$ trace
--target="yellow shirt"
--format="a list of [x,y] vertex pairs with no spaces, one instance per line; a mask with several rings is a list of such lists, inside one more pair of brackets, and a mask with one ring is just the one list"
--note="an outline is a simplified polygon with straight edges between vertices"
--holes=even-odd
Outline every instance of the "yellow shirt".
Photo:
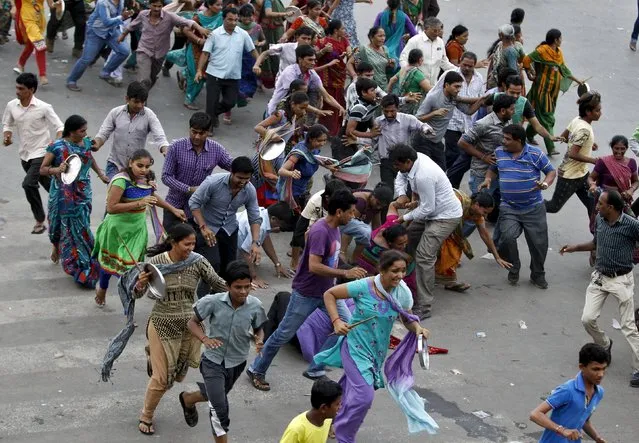
[[332,421],[331,419],[326,419],[321,427],[318,427],[312,424],[306,417],[307,412],[303,412],[297,416],[290,422],[283,435],[279,443],[326,443]]
[[559,168],[560,176],[567,179],[575,179],[580,178],[589,173],[588,163],[581,162],[568,157],[568,153],[572,146],[576,145],[581,147],[578,153],[585,156],[591,156],[592,152],[592,147],[594,143],[594,133],[591,125],[579,117],[575,117],[566,128],[569,132],[568,149],[562,163]]

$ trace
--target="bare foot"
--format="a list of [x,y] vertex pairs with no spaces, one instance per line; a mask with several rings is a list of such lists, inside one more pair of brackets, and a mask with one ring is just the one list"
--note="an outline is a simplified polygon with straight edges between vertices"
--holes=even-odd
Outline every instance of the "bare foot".
[[96,294],[94,299],[96,303],[100,308],[104,307],[106,303],[105,298],[106,300],[106,289],[103,289],[97,286],[96,290]]
[[58,248],[54,245],[52,248],[52,252],[50,257],[52,262],[55,264],[58,264],[59,260],[59,255]]

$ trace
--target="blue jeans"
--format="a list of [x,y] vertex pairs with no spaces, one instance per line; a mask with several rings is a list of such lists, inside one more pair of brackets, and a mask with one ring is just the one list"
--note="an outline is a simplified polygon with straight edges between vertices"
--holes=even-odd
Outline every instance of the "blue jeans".
[[371,239],[371,226],[357,219],[351,219],[346,225],[340,226],[340,230],[341,234],[346,235],[354,239],[357,245],[364,245],[369,246]]
[[117,165],[112,162],[108,161],[107,160],[105,171],[105,175],[111,180],[120,170]]
[[[293,289],[286,312],[278,327],[268,339],[264,345],[261,355],[257,356],[249,368],[252,373],[259,375],[265,375],[272,361],[281,347],[288,343],[295,335],[298,329],[311,314],[318,308],[326,312],[326,309],[324,305],[323,298],[309,297],[305,296]],[[350,311],[343,300],[337,300],[337,305],[338,313],[341,319],[346,322],[350,321],[351,315]],[[313,361],[309,366],[308,373],[314,376],[321,376],[324,372],[324,365],[316,365]],[[323,345],[321,351],[334,346],[338,338],[337,336],[330,336]]]
[[124,43],[118,43],[119,32],[107,39],[101,38],[94,33],[91,28],[88,27],[84,44],[84,49],[81,57],[77,61],[67,79],[67,84],[75,84],[82,76],[87,68],[96,58],[105,45],[109,46],[112,50],[112,56],[103,68],[100,74],[101,77],[109,76],[112,72],[122,64],[129,54],[129,50]]
[[[469,180],[469,187],[471,191],[471,194],[476,194],[480,185],[485,180],[485,174],[481,174],[471,170]],[[476,228],[476,225],[472,222],[468,221],[464,221],[462,232],[465,238],[466,238],[472,234]],[[497,178],[491,181],[491,186],[486,190],[482,190],[483,192],[487,192],[494,196],[496,190],[498,189],[499,183]],[[493,231],[493,240],[496,245],[500,236],[499,223],[496,223]],[[499,201],[495,201],[495,208],[499,207],[500,203]]]
[[[636,41],[638,39],[639,35],[639,13],[634,24],[634,27],[632,32],[631,39]],[[639,8],[639,0],[638,1],[638,10]]]

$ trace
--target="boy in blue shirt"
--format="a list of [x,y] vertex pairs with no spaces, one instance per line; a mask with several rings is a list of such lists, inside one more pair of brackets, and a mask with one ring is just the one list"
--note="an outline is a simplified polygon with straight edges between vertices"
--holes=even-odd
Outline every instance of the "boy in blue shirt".
[[[582,347],[579,353],[579,365],[580,371],[575,379],[569,380],[552,391],[551,395],[530,414],[530,420],[546,429],[538,442],[543,443],[561,443],[569,441],[581,442],[582,430],[597,443],[606,443],[593,426],[590,419],[600,401],[603,399],[604,390],[599,386],[610,362],[610,355],[604,347],[593,343],[588,343]],[[552,409],[550,417],[546,414]]]

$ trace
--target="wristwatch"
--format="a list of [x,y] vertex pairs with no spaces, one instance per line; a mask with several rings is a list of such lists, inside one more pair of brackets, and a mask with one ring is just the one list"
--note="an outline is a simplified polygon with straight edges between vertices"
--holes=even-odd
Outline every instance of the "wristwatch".
[[263,244],[259,241],[253,240],[252,243],[258,245],[256,246],[261,247],[262,245]]

